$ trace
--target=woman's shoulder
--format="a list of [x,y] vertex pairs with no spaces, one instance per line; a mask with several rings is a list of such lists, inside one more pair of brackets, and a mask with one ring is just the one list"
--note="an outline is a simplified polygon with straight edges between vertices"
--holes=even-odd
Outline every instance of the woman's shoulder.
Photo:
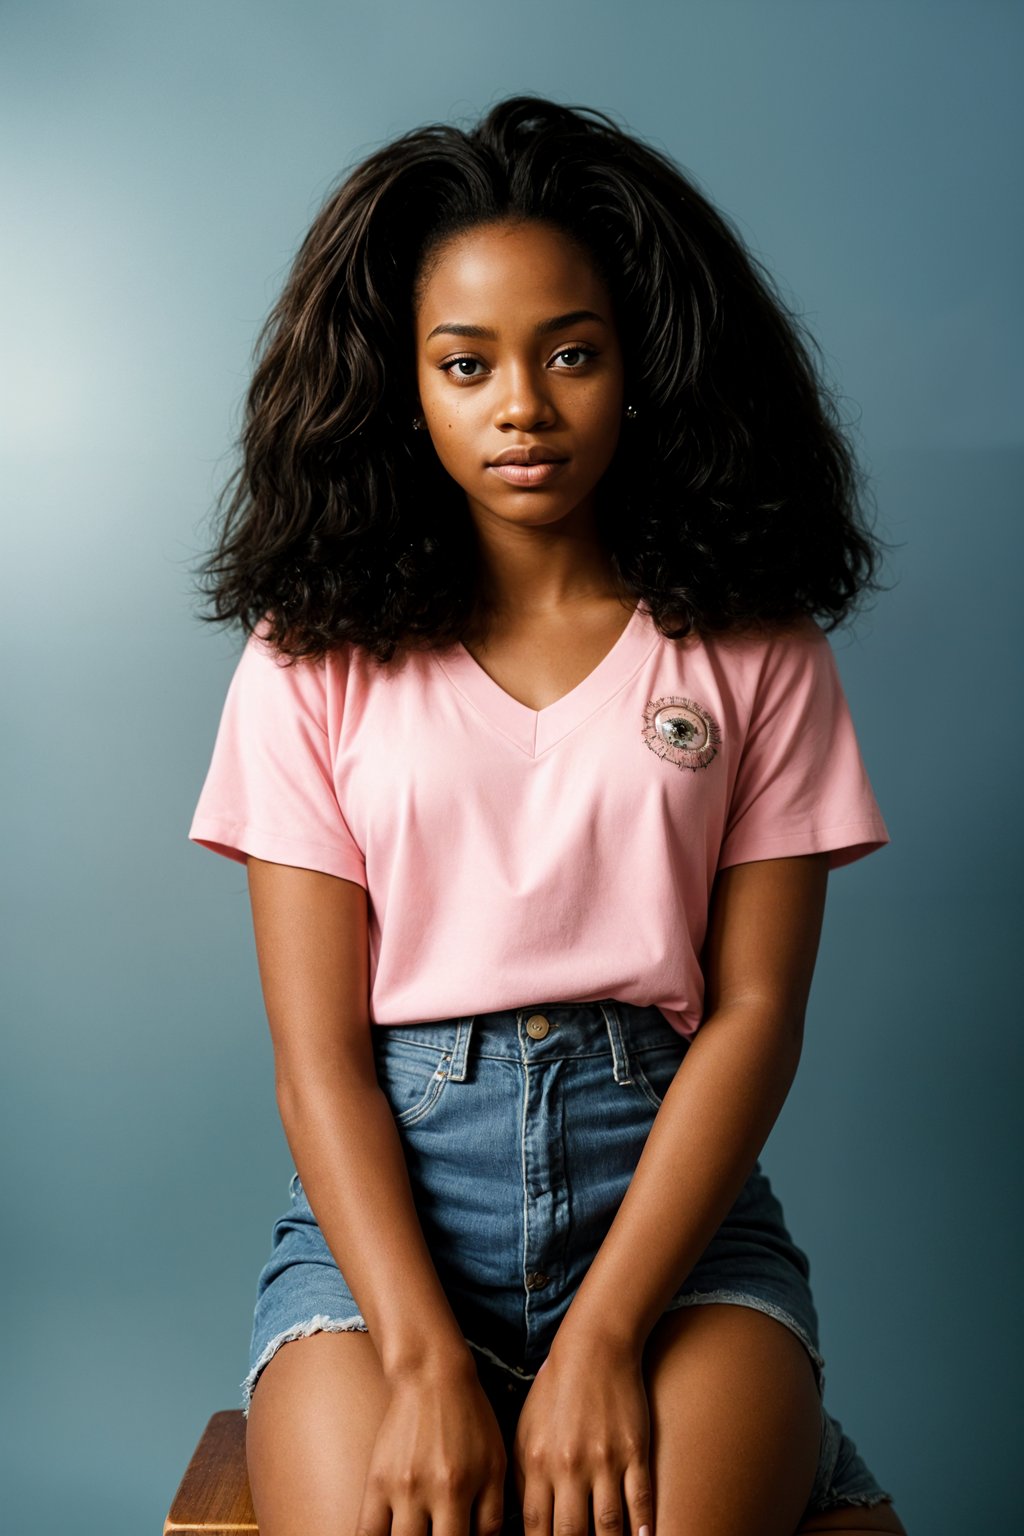
[[360,648],[347,641],[334,640],[318,649],[311,648],[303,636],[277,630],[268,616],[264,615],[255,624],[245,639],[242,655],[253,669],[267,671],[274,670],[290,674],[293,682],[314,675],[326,678],[349,671]]
[[740,620],[720,629],[702,632],[705,638],[723,646],[739,648],[753,648],[813,641],[823,637],[823,630],[811,614],[801,613],[775,618],[751,618]]
[[290,648],[288,640],[264,616],[246,634],[229,692],[237,713],[248,720],[261,722],[265,729],[270,721],[293,724],[298,716],[327,730],[353,687],[359,688],[362,682],[353,672],[352,646],[332,645],[316,655]]
[[778,619],[750,619],[719,627],[695,627],[676,640],[664,634],[664,630],[678,627],[679,622],[667,617],[661,624],[663,644],[704,651],[717,657],[723,666],[732,664],[744,670],[750,666],[760,667],[769,659],[798,654],[827,643],[824,631],[812,616],[803,613]]

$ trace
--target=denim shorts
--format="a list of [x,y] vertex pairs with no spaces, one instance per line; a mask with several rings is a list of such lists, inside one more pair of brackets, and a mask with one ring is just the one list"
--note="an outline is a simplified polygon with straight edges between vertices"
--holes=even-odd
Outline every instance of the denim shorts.
[[[690,1044],[656,1009],[609,999],[585,1003],[548,1003],[405,1026],[371,1026],[377,1078],[391,1105],[408,1166],[416,1207],[432,1259],[509,1445],[522,1401],[625,1193],[664,1095]],[[807,1258],[786,1229],[781,1207],[758,1161],[722,1224],[666,1309],[719,1302],[753,1307],[775,1318],[801,1340],[813,1365],[822,1407],[820,1458],[807,1512],[891,1501],[824,1402],[825,1377]],[[271,1255],[259,1276],[248,1375],[242,1386],[245,1413],[260,1373],[283,1343],[321,1331],[367,1331],[367,1325],[329,1250],[297,1175],[291,1179],[289,1207],[274,1224]]]

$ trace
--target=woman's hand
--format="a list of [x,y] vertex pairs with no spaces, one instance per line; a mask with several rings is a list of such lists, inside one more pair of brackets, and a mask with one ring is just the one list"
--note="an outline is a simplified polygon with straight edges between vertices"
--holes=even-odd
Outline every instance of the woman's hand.
[[379,1428],[371,1456],[355,1530],[357,1536],[449,1536],[497,1536],[502,1523],[504,1482],[508,1460],[497,1420],[470,1358],[465,1365],[426,1368],[403,1374],[389,1384],[390,1400]]
[[650,1417],[641,1364],[642,1352],[608,1341],[569,1335],[557,1337],[525,1400],[513,1442],[513,1466],[523,1512],[524,1529],[532,1536],[587,1536],[591,1515],[596,1536],[613,1536],[619,1529],[637,1536],[653,1536],[653,1501],[649,1469]]

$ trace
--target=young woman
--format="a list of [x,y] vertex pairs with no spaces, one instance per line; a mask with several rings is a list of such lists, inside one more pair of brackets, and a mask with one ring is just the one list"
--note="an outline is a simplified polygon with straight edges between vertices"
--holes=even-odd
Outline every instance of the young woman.
[[316,217],[266,329],[248,400],[241,468],[226,492],[217,546],[203,566],[214,621],[238,620],[246,636],[189,836],[247,866],[258,962],[275,1052],[277,1099],[297,1171],[258,1288],[246,1399],[251,1483],[262,1536],[346,1531],[365,1536],[491,1536],[520,1519],[530,1535],[787,1536],[796,1531],[903,1531],[890,1500],[826,1405],[809,1265],[757,1160],[796,1073],[829,872],[887,843],[826,634],[876,582],[877,542],[863,524],[855,463],[799,327],[731,228],[671,161],[593,110],[514,96],[468,131],[432,124],[379,149],[351,172]]

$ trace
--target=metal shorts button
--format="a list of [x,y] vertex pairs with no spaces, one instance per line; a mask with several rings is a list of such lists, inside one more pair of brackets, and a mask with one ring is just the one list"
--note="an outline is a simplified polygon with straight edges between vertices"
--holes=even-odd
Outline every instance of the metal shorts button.
[[526,1026],[527,1033],[534,1039],[539,1040],[545,1038],[551,1027],[547,1018],[541,1014],[534,1014],[527,1019]]
[[535,1291],[543,1288],[549,1284],[550,1278],[548,1275],[542,1272],[529,1272],[526,1277],[526,1288],[530,1291]]

